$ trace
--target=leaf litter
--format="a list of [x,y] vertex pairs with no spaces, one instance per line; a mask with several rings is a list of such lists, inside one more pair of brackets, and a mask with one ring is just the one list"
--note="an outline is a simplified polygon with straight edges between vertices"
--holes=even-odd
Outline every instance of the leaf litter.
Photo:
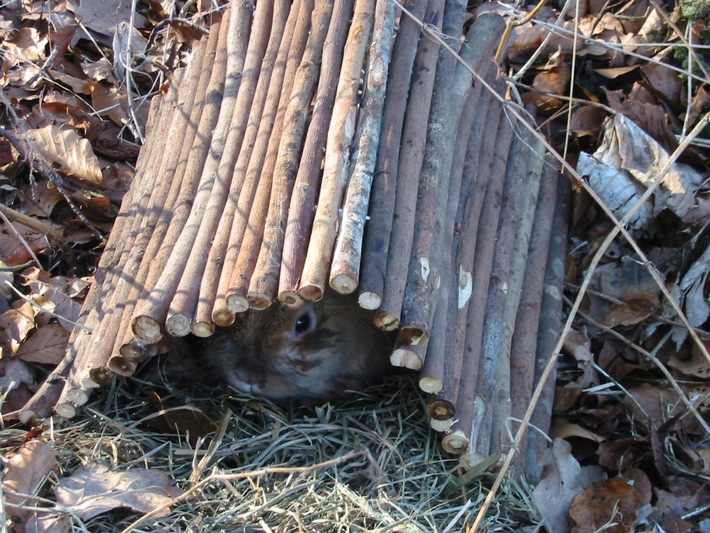
[[[676,159],[674,153],[687,134],[707,118],[710,35],[704,11],[688,0],[671,13],[652,0],[609,3],[592,0],[562,8],[543,7],[531,22],[514,27],[506,60],[523,102],[535,109],[540,127],[604,201],[606,210],[594,204],[580,186],[575,195],[574,246],[567,265],[568,296],[572,298],[610,227],[608,212],[620,219],[670,163],[660,185],[631,221],[631,232],[702,339],[702,348],[691,337],[627,242],[615,241],[592,276],[592,284],[559,359],[553,443],[544,453],[545,474],[535,490],[509,477],[497,494],[486,517],[486,527],[506,532],[544,524],[550,531],[649,528],[671,531],[710,530],[710,436],[701,421],[710,412],[708,263],[710,210],[708,140],[698,136]],[[37,438],[8,419],[0,433],[0,447],[6,468],[3,489],[14,531],[131,530],[138,526],[155,530],[464,531],[482,505],[494,475],[467,476],[455,459],[443,455],[426,421],[424,400],[404,376],[349,403],[307,410],[287,409],[257,399],[196,389],[186,393],[172,386],[119,380],[73,421],[48,420]],[[0,164],[1,225],[0,374],[3,416],[19,408],[57,361],[103,245],[100,232],[109,230],[132,174],[150,99],[165,81],[162,73],[179,65],[200,33],[180,21],[206,25],[209,8],[198,3],[148,2],[131,20],[130,2],[72,1],[10,3],[0,14],[0,82],[4,117]],[[523,16],[514,5],[497,4],[509,17]]]

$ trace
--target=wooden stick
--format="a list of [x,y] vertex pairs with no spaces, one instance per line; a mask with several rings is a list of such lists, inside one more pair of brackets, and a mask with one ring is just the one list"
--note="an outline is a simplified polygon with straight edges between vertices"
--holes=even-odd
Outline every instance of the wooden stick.
[[[563,324],[563,301],[569,218],[571,198],[569,181],[560,175],[557,180],[558,188],[551,240],[548,255],[537,341],[537,350],[535,366],[535,384],[539,383],[548,361],[559,339]],[[553,372],[545,384],[544,392],[540,397],[531,419],[531,425],[549,434],[555,388],[555,377]],[[542,472],[538,455],[547,444],[545,437],[537,431],[530,431],[527,437],[527,447],[525,451],[525,472],[532,481],[540,479]]]
[[407,342],[400,342],[398,338],[395,348],[392,352],[390,359],[391,363],[395,366],[409,368],[414,370],[418,370],[415,363],[417,363],[423,359],[427,349],[428,339],[425,339],[423,343],[418,345],[413,345]]
[[[456,69],[456,59],[448,50],[441,48],[439,55],[432,103],[427,130],[427,139],[419,184],[412,249],[405,295],[403,300],[401,336],[411,339],[416,343],[429,336],[431,323],[439,296],[446,296],[448,291],[439,293],[438,288],[441,284],[441,270],[451,267],[445,264],[444,257],[448,257],[450,263],[453,234],[453,222],[458,203],[460,180],[450,184],[455,137],[467,94],[472,81],[472,74],[465,68]],[[446,35],[461,35],[466,2],[456,2],[447,4],[442,31]],[[465,64],[472,64],[481,48],[469,46],[462,49],[461,58]],[[479,25],[473,24],[467,38],[472,40]],[[422,367],[423,359],[415,365]],[[449,200],[450,191],[455,197]]]
[[[212,258],[207,266],[215,271],[221,268],[221,274],[216,281],[216,288],[211,286],[207,297],[200,297],[201,302],[205,300],[204,306],[210,305],[209,313],[213,322],[222,326],[229,326],[234,320],[234,314],[226,305],[226,292],[229,286],[229,282],[235,269],[241,243],[256,185],[253,168],[246,180],[253,149],[263,121],[261,120],[267,100],[271,78],[277,58],[282,38],[290,39],[293,31],[293,24],[287,27],[290,5],[284,0],[275,3],[267,2],[260,5],[273,7],[273,11],[262,11],[263,19],[252,33],[258,32],[260,38],[254,43],[263,46],[260,39],[269,37],[262,59],[255,52],[253,64],[257,78],[255,87],[251,96],[251,105],[246,107],[249,95],[245,94],[244,108],[241,104],[242,92],[240,88],[240,100],[235,108],[234,122],[243,125],[241,148],[233,171],[232,186],[223,217],[217,234],[218,242],[211,249]],[[271,24],[270,31],[265,25],[271,14]],[[197,320],[207,321],[206,317]],[[257,8],[257,18],[260,12]],[[260,21],[255,20],[255,26]]]
[[282,262],[282,251],[290,201],[299,164],[310,104],[315,90],[325,38],[328,31],[333,3],[329,0],[318,1],[318,6],[312,14],[311,30],[303,57],[296,73],[292,90],[292,96],[288,104],[284,119],[284,130],[280,141],[274,173],[274,182],[265,226],[263,239],[247,296],[252,306],[258,308],[268,307],[275,298],[278,285],[278,278]]
[[[173,208],[184,193],[183,184],[186,159],[183,154],[188,153],[195,134],[195,126],[204,103],[203,97],[209,78],[209,71],[204,61],[209,42],[206,38],[196,49],[192,60],[178,90],[179,96],[177,106],[170,115],[171,122],[166,121],[167,136],[166,140],[160,139],[160,146],[167,149],[161,160],[154,165],[159,169],[154,175],[159,176],[172,176],[172,180],[165,180],[169,185],[169,189],[163,192],[148,206],[149,222],[143,225],[133,221],[140,230],[140,238],[133,241],[133,248],[143,253],[134,253],[134,259],[141,261],[138,271],[132,281],[129,295],[125,301],[132,311],[124,313],[119,329],[123,332],[120,346],[117,351],[135,362],[144,356],[146,346],[142,342],[135,340],[130,325],[137,302],[149,294],[165,264],[166,256],[170,250],[169,246],[162,246],[165,239],[175,239],[182,226],[183,217],[173,219],[174,212]],[[129,281],[125,278],[120,283]]]
[[[446,218],[450,226],[445,230],[444,251],[436,254],[445,259],[453,257],[454,263],[444,262],[442,268],[442,283],[441,298],[437,306],[443,306],[443,310],[438,311],[433,320],[431,337],[423,370],[420,374],[420,387],[425,391],[437,393],[436,400],[444,405],[455,405],[462,377],[471,378],[462,372],[465,346],[467,309],[472,288],[473,253],[475,249],[479,217],[488,176],[479,174],[480,139],[490,132],[485,113],[480,111],[487,109],[493,96],[487,91],[481,94],[482,86],[477,82],[474,88],[469,91],[468,102],[461,117],[456,138],[467,142],[459,142],[454,153],[451,168],[451,186],[449,190],[449,211]],[[497,15],[485,14],[478,17],[469,32],[461,54],[466,64],[457,64],[457,77],[469,65],[489,83],[496,77],[498,67],[490,58],[505,22]],[[466,176],[460,185],[455,181],[461,171]],[[444,289],[447,279],[451,286],[448,291]],[[457,232],[457,225],[462,231]]]
[[328,128],[335,98],[343,51],[349,27],[341,22],[351,17],[354,0],[338,0],[335,4],[324,46],[320,72],[320,77],[312,115],[306,136],[303,153],[296,177],[288,213],[279,280],[279,298],[283,303],[293,306],[298,305],[302,300],[297,291],[304,263],[315,210],[315,197],[321,173],[321,164],[326,143]]
[[[280,90],[273,93],[276,114],[272,122],[273,126],[269,138],[264,138],[259,153],[265,154],[265,158],[259,160],[261,172],[255,198],[249,214],[249,221],[241,245],[235,271],[232,276],[231,287],[227,295],[227,304],[231,310],[245,309],[252,305],[261,308],[270,305],[271,300],[250,301],[247,294],[262,243],[272,190],[274,186],[279,187],[274,178],[274,173],[288,105],[291,99],[295,75],[304,53],[310,29],[311,15],[313,8],[313,0],[301,0],[300,9],[291,8],[297,15],[293,37],[290,43],[283,40],[280,54],[284,59],[286,70],[279,70],[280,78]],[[273,81],[270,90],[276,88]]]
[[[54,407],[60,416],[70,417],[75,415],[76,410],[67,397],[69,391],[81,387],[84,380],[83,369],[96,367],[104,356],[85,349],[91,337],[92,330],[96,329],[101,323],[107,308],[101,304],[101,299],[108,299],[121,262],[121,258],[128,255],[123,253],[130,245],[128,237],[132,229],[132,223],[135,216],[134,203],[149,187],[150,179],[146,178],[146,173],[159,151],[159,138],[152,134],[156,127],[169,118],[177,95],[175,84],[172,84],[165,99],[157,98],[152,101],[146,136],[147,142],[138,159],[136,166],[136,172],[132,185],[124,196],[121,209],[115,220],[109,240],[99,262],[93,282],[85,299],[78,321],[83,327],[75,327],[71,333],[66,354],[63,362],[70,371],[58,400],[45,402],[41,387],[26,405],[27,416],[47,416],[43,406]],[[63,375],[63,369],[59,365],[52,374]],[[50,388],[54,388],[51,374],[46,382]],[[162,102],[158,109],[158,102]]]
[[[470,270],[472,276],[471,289],[465,320],[465,329],[466,333],[463,351],[464,355],[459,376],[466,376],[460,382],[459,391],[456,398],[456,416],[458,420],[452,427],[453,431],[460,431],[471,438],[471,443],[475,445],[478,430],[473,425],[477,412],[485,412],[488,407],[476,399],[484,316],[493,260],[500,209],[500,198],[502,194],[506,160],[505,156],[512,140],[512,130],[505,125],[501,104],[495,99],[490,100],[486,121],[486,136],[482,137],[481,159],[478,165],[480,174],[489,178],[485,188],[485,198],[481,205],[480,218],[471,213],[471,217],[478,222],[478,230],[476,235],[475,252]],[[498,80],[493,86],[499,94],[504,88],[503,80]],[[468,235],[472,234],[467,227],[463,225],[461,234]],[[494,157],[494,153],[505,154],[499,158]],[[468,254],[466,250],[462,250],[459,255]]]
[[[379,308],[382,300],[390,239],[394,213],[396,183],[400,144],[410,82],[420,31],[418,24],[409,16],[402,16],[393,49],[386,92],[381,132],[370,200],[370,218],[363,245],[363,264],[360,285],[359,303],[364,308],[372,310]],[[426,13],[427,0],[409,0],[405,6],[415,19],[421,20]]]
[[447,218],[449,224],[446,230],[446,239],[442,252],[445,256],[442,270],[440,296],[437,305],[439,312],[435,314],[423,366],[420,373],[419,385],[422,390],[433,395],[443,390],[445,362],[447,358],[463,357],[463,353],[454,353],[450,351],[454,341],[458,302],[459,276],[454,267],[462,217],[457,215],[464,212],[458,205],[464,203],[470,186],[469,174],[464,178],[464,170],[474,119],[477,112],[481,114],[477,107],[481,93],[479,84],[477,89],[469,89],[459,124],[452,162]]
[[[416,200],[426,141],[426,135],[439,50],[439,44],[425,35],[420,40],[418,47],[404,122],[399,160],[395,207],[386,273],[385,288],[382,302],[375,319],[376,324],[383,329],[389,330],[396,329],[399,325],[414,234]],[[433,31],[441,31],[444,8],[444,0],[430,0],[424,22],[431,25]]]
[[[147,298],[141,299],[134,312],[132,322],[133,332],[139,340],[151,344],[160,340],[163,335],[162,330],[171,300],[175,293],[199,227],[215,179],[214,175],[203,175],[202,171],[216,124],[225,84],[226,62],[226,43],[228,31],[228,23],[212,28],[208,42],[218,42],[214,55],[209,47],[205,64],[210,66],[210,78],[206,90],[204,108],[200,116],[194,143],[190,148],[182,184],[184,194],[179,198],[177,204],[173,204],[175,212],[171,221],[171,230],[174,223],[182,227],[176,239],[165,239],[164,246],[166,259],[162,266],[155,265],[163,270]],[[188,203],[182,211],[183,202]]]
[[542,145],[526,130],[516,131],[508,153],[503,204],[498,232],[493,266],[486,307],[481,361],[478,379],[478,393],[487,405],[496,406],[489,416],[480,421],[481,435],[477,450],[483,455],[500,451],[507,441],[506,424],[511,414],[510,385],[510,346],[521,292],[529,241],[539,189],[543,158]]
[[327,142],[326,155],[319,198],[299,292],[302,297],[311,300],[319,300],[324,293],[326,279],[332,256],[339,218],[339,209],[347,179],[347,165],[352,146],[357,108],[357,96],[362,68],[366,50],[370,42],[370,34],[373,22],[374,0],[357,0],[344,52],[343,63],[337,89]]
[[382,122],[387,78],[395,33],[395,3],[381,2],[376,7],[372,43],[367,70],[367,78],[360,108],[358,132],[356,136],[358,144],[354,159],[353,169],[349,180],[342,217],[343,223],[336,241],[336,245],[330,272],[330,286],[342,294],[352,293],[358,285],[362,250],[362,244],[379,141]]
[[274,12],[274,24],[267,48],[268,63],[264,62],[254,98],[254,102],[259,102],[262,111],[258,115],[250,113],[242,151],[238,157],[234,180],[239,179],[242,183],[231,228],[224,269],[220,278],[212,315],[213,322],[224,327],[234,321],[235,313],[245,311],[248,307],[248,302],[228,298],[244,265],[244,258],[240,264],[239,258],[244,250],[246,235],[255,231],[260,232],[260,228],[254,228],[254,217],[268,199],[271,183],[271,176],[265,176],[265,180],[260,180],[267,153],[269,140],[277,117],[285,72],[293,62],[287,64],[289,46],[294,39],[294,34],[299,14],[298,5],[292,6],[281,1],[276,4]]
[[[208,255],[204,273],[200,281],[199,293],[192,332],[199,337],[207,337],[213,334],[214,326],[211,315],[216,296],[220,275],[228,276],[228,265],[224,265],[232,225],[243,180],[244,173],[235,172],[238,158],[243,154],[250,153],[251,149],[246,147],[241,151],[251,112],[258,113],[260,117],[264,102],[254,100],[263,60],[266,67],[270,64],[265,56],[269,39],[273,9],[273,2],[262,2],[257,5],[247,47],[238,93],[224,150],[217,170],[218,176],[229,176],[230,188]],[[242,8],[251,11],[251,4],[242,4]],[[235,39],[242,32],[238,30]]]
[[247,41],[248,27],[251,17],[250,10],[241,9],[230,18],[227,34],[226,79],[216,127],[203,169],[203,177],[214,176],[214,182],[187,261],[174,297],[169,307],[166,324],[167,331],[174,336],[184,336],[191,332],[199,293],[197,289],[200,280],[203,276],[210,248],[230,190],[232,174],[232,167],[227,167],[227,163],[233,163],[236,158],[236,150],[231,149],[226,161],[222,162],[235,106],[245,60]]
[[[523,284],[510,350],[510,389],[515,392],[511,395],[511,417],[518,420],[522,419],[530,403],[534,386],[537,340],[540,323],[541,302],[543,296],[546,267],[557,195],[559,169],[553,163],[551,156],[546,156],[543,176],[541,180],[537,206],[531,234]],[[520,454],[516,469],[520,473],[525,454]],[[527,442],[527,434],[521,442],[521,449],[525,449]]]

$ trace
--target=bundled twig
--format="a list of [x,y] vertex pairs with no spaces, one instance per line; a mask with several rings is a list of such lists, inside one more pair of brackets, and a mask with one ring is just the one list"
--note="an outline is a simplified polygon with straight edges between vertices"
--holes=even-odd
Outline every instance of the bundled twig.
[[[439,43],[424,33],[418,45],[403,128],[397,176],[396,196],[390,245],[388,256],[383,300],[377,312],[376,322],[382,329],[395,330],[399,325],[413,239],[417,192],[426,142],[426,134],[436,70],[439,48]],[[444,0],[430,0],[424,21],[429,27],[430,31],[440,31],[444,12]]]
[[[292,5],[287,28],[287,32],[281,44],[269,87],[266,103],[255,146],[250,159],[246,177],[247,181],[258,180],[245,231],[242,237],[235,269],[229,281],[227,293],[225,297],[228,309],[233,312],[246,310],[249,306],[247,293],[260,248],[273,184],[275,164],[284,124],[286,109],[291,96],[295,73],[304,52],[310,28],[312,5],[311,1],[301,0],[300,5]],[[240,237],[233,233],[230,238],[233,242]]]
[[370,38],[375,0],[357,0],[353,17],[345,47],[342,66],[327,141],[327,147],[319,199],[303,271],[299,294],[306,299],[317,300],[323,296],[339,222],[339,207],[347,182],[347,165],[352,147],[356,120],[358,91],[360,84],[360,75]]
[[356,135],[358,145],[353,155],[352,171],[349,181],[342,217],[343,222],[337,240],[330,273],[330,284],[337,291],[344,294],[352,293],[358,287],[364,229],[368,211],[369,201],[380,134],[389,63],[395,34],[394,29],[396,11],[394,3],[380,2],[376,8],[373,35],[367,71],[367,77],[360,111],[358,131]]
[[[222,258],[220,254],[213,258],[216,262],[222,259],[223,264],[211,312],[212,319],[217,325],[228,326],[234,321],[234,313],[245,309],[230,309],[227,305],[226,294],[235,271],[240,249],[241,240],[244,234],[252,202],[255,194],[261,166],[257,165],[258,157],[251,158],[258,138],[268,136],[268,133],[260,133],[261,128],[271,128],[273,110],[265,111],[268,102],[271,109],[275,97],[269,89],[282,38],[290,42],[295,24],[295,19],[287,26],[290,5],[285,0],[281,0],[273,3],[273,14],[268,43],[263,57],[258,79],[251,106],[249,110],[241,147],[234,170],[232,191],[226,208],[232,219],[229,227],[229,216],[222,217],[224,224],[219,233],[227,236],[223,231],[228,231],[226,254]],[[243,114],[244,110],[237,109]]]
[[264,308],[270,305],[275,297],[278,285],[278,276],[280,271],[285,227],[287,222],[288,210],[299,163],[308,115],[307,111],[315,89],[325,39],[330,23],[332,4],[331,0],[320,0],[318,6],[312,14],[312,26],[306,48],[301,63],[296,72],[291,97],[287,107],[284,120],[285,128],[281,136],[274,173],[274,177],[268,214],[264,231],[264,236],[248,295],[251,305],[258,308]]
[[[238,246],[230,245],[230,237],[235,217],[238,213],[237,206],[246,171],[246,167],[256,134],[277,49],[282,29],[281,24],[286,22],[286,13],[273,10],[274,5],[270,2],[261,2],[256,8],[240,85],[225,148],[218,170],[219,175],[231,174],[231,184],[208,257],[204,273],[201,280],[193,333],[201,337],[211,335],[214,330],[212,313],[215,303],[220,278],[229,278],[234,266]],[[272,15],[275,26],[272,33]]]
[[[563,324],[563,302],[565,271],[567,252],[568,224],[571,198],[569,181],[564,177],[558,175],[557,162],[545,166],[544,183],[551,181],[556,184],[557,188],[551,234],[540,306],[541,308],[536,343],[537,347],[535,362],[533,385],[537,386],[560,336]],[[539,479],[542,473],[539,457],[539,453],[545,446],[551,423],[554,391],[554,374],[551,374],[545,384],[534,411],[530,423],[531,427],[537,429],[528,432],[525,453],[525,472],[532,483]]]
[[380,138],[370,200],[370,218],[363,245],[363,261],[360,285],[359,303],[363,308],[374,310],[380,307],[384,290],[387,260],[393,222],[399,153],[403,124],[407,103],[406,95],[408,91],[417,48],[417,42],[421,33],[418,21],[424,17],[427,5],[427,0],[411,0],[404,5],[409,14],[401,17],[399,28],[393,49],[387,84]]
[[477,394],[486,405],[489,416],[472,422],[480,427],[479,439],[474,452],[486,456],[493,451],[501,451],[503,445],[508,443],[506,425],[510,418],[511,392],[511,374],[510,349],[525,269],[529,241],[538,194],[544,151],[540,142],[526,130],[515,131],[508,155],[508,163],[505,175],[504,196],[497,236],[491,280],[488,291],[484,324],[482,351],[478,380]]
[[[180,197],[174,205],[175,211],[171,220],[168,234],[179,227],[179,235],[172,239],[166,238],[159,254],[168,256],[162,263],[164,267],[147,297],[142,299],[133,314],[132,325],[134,333],[139,340],[149,343],[156,343],[163,337],[162,331],[170,302],[175,293],[202,219],[216,176],[201,173],[204,165],[218,117],[224,89],[226,68],[226,44],[229,24],[224,23],[210,34],[210,41],[216,41],[215,34],[220,42],[215,44],[215,59],[205,63],[211,65],[209,82],[206,88],[204,108],[200,114],[193,143],[188,151]],[[211,53],[212,48],[208,46],[208,58]]]
[[[97,347],[102,349],[88,350],[89,343],[98,333],[99,326],[103,324],[111,308],[109,302],[114,285],[119,278],[121,269],[129,254],[125,252],[133,248],[129,238],[136,219],[140,214],[133,209],[134,204],[149,195],[153,185],[149,171],[149,163],[155,159],[156,155],[162,153],[162,147],[158,136],[148,136],[148,141],[138,160],[133,184],[125,196],[123,205],[115,221],[109,241],[99,263],[94,281],[87,295],[78,320],[82,327],[75,327],[70,336],[67,352],[63,360],[54,372],[57,377],[65,375],[64,366],[72,369],[68,374],[66,383],[51,376],[24,407],[21,417],[28,420],[40,416],[46,416],[47,409],[53,406],[53,400],[48,397],[53,395],[58,383],[64,385],[54,407],[61,416],[73,417],[76,411],[74,406],[85,404],[88,400],[88,389],[97,387],[109,373],[105,370],[99,372],[91,369],[105,369],[113,346]],[[151,104],[151,115],[147,127],[147,133],[152,132],[158,124],[169,120],[173,115],[177,98],[177,88],[172,84],[167,95],[156,111],[158,100]],[[194,69],[199,72],[199,62]]]
[[340,69],[340,61],[348,32],[348,26],[342,23],[344,19],[349,18],[352,12],[354,0],[339,0],[334,5],[327,37],[324,44],[319,83],[315,99],[313,112],[306,136],[301,161],[297,172],[286,225],[279,282],[278,299],[289,305],[297,305],[302,298],[298,295],[298,287],[306,255],[315,208],[315,198],[321,172],[320,166],[325,148],[329,124],[334,104]]
[[[251,20],[251,11],[241,8],[230,18],[227,36],[226,79],[216,127],[202,172],[204,176],[213,177],[213,184],[201,219],[183,272],[175,294],[170,304],[166,324],[167,331],[173,336],[184,336],[191,332],[199,294],[195,287],[195,280],[203,277],[209,251],[217,226],[222,215],[231,184],[232,171],[237,152],[233,146],[225,152],[229,134],[232,128],[232,119],[242,78],[241,74],[244,66],[248,31]],[[215,68],[223,68],[218,64]]]
[[[460,375],[467,378],[461,380],[455,404],[457,423],[453,425],[453,431],[443,439],[442,444],[446,450],[452,453],[461,453],[467,448],[469,434],[473,438],[471,424],[475,411],[481,411],[482,405],[473,403],[478,379],[484,313],[492,267],[500,209],[499,199],[503,193],[503,184],[508,151],[512,138],[512,129],[504,119],[501,104],[493,98],[488,108],[485,131],[481,148],[482,157],[479,161],[478,172],[490,178],[485,186],[480,214],[471,213],[478,226],[475,243],[475,253],[465,250],[466,256],[474,258],[470,269],[464,267],[465,270],[472,273],[472,287],[465,319],[466,333],[463,353],[467,354],[463,359]],[[503,85],[500,81],[495,86],[499,92]],[[465,225],[461,233],[470,234]],[[462,440],[467,444],[461,448]]]

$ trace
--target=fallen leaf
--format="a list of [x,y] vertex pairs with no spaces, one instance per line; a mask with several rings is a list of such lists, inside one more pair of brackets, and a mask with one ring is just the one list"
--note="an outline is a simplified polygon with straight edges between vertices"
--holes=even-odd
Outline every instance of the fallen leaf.
[[[29,253],[39,254],[48,248],[49,242],[45,236],[19,223],[13,223],[10,230],[4,223],[0,225],[0,256],[5,263],[9,266],[17,266],[26,263],[33,258]],[[25,242],[27,246],[18,238],[18,234]],[[30,251],[27,250],[28,245]]]
[[571,454],[571,445],[563,439],[555,439],[551,448],[547,449],[544,457],[541,461],[543,465],[543,471],[540,483],[533,489],[533,498],[542,514],[547,530],[552,533],[565,533],[569,531],[568,520],[568,514],[569,506],[576,496],[595,481],[599,480],[604,475],[599,467],[581,467]]
[[572,115],[569,127],[569,131],[574,132],[578,137],[589,136],[596,138],[601,130],[602,124],[609,114],[603,109],[595,106],[588,105],[577,108]]
[[[658,143],[631,121],[622,115],[618,114],[605,123],[601,144],[594,154],[580,153],[577,169],[582,176],[588,176],[590,185],[618,218],[624,218],[636,201],[654,181],[669,160],[669,155]],[[647,202],[632,216],[630,223],[634,228],[650,230],[655,217],[664,209],[669,209],[682,218],[695,203],[695,194],[703,178],[699,173],[688,166],[676,162],[669,167],[653,197],[653,202]]]
[[36,496],[43,484],[46,477],[53,469],[57,468],[56,452],[48,443],[38,440],[31,440],[21,446],[17,453],[9,459],[3,478],[2,485],[8,513],[13,525],[13,531],[25,531],[25,526],[35,512],[27,508],[20,508],[16,506],[36,507],[38,502],[31,496]]
[[49,324],[35,331],[20,347],[15,356],[27,362],[32,362],[46,364],[57,364],[63,359],[69,338],[70,334],[67,330],[58,324]]
[[664,64],[655,63],[646,63],[641,69],[646,81],[653,92],[662,96],[663,99],[672,104],[682,104],[681,96],[684,89],[684,82],[681,75]]
[[630,294],[622,296],[622,303],[613,306],[611,312],[606,315],[602,322],[607,326],[611,328],[622,326],[632,326],[642,323],[656,311],[660,304],[659,300],[654,294],[646,293],[641,293],[637,294]]
[[632,525],[636,518],[637,512],[642,503],[641,495],[630,485],[626,482],[617,478],[597,482],[577,496],[571,504],[569,513],[570,517],[578,527],[573,529],[573,531],[595,532],[602,528],[606,531],[614,533],[624,533],[632,529]]
[[77,515],[83,520],[87,520],[99,514],[119,508],[128,508],[137,513],[146,513],[163,508],[154,515],[157,518],[169,515],[169,506],[173,500],[182,494],[181,490],[172,486],[169,476],[163,471],[152,469],[137,468],[126,471],[111,471],[107,466],[92,464],[78,469],[71,476],[60,479],[55,488],[57,503],[69,507],[70,512]]
[[8,353],[13,354],[17,352],[22,342],[24,342],[28,335],[35,327],[35,318],[37,311],[35,307],[29,302],[23,301],[22,305],[15,309],[11,309],[0,315],[0,344]]
[[143,422],[148,426],[165,434],[173,434],[177,433],[184,436],[194,445],[199,440],[216,431],[216,424],[199,408],[187,405],[172,407],[163,406],[162,398],[156,391],[147,391],[146,394],[157,412],[144,418]]
[[29,287],[34,298],[41,296],[54,304],[51,310],[58,319],[60,325],[68,331],[73,330],[73,323],[77,321],[81,308],[81,304],[69,295],[75,290],[69,285],[69,280],[63,276],[51,276],[46,272],[35,267],[31,267],[22,272],[21,276],[24,280],[23,285]]
[[648,424],[654,424],[659,427],[668,419],[685,411],[686,407],[679,399],[678,394],[674,391],[664,387],[660,387],[649,383],[643,383],[635,387],[626,388],[631,397],[624,395],[624,403],[638,420],[644,421]]
[[95,154],[88,140],[79,136],[74,129],[63,129],[53,125],[49,125],[43,128],[30,130],[27,135],[27,139],[31,144],[33,149],[38,151],[51,163],[57,166],[61,172],[96,185],[103,186],[102,174]]

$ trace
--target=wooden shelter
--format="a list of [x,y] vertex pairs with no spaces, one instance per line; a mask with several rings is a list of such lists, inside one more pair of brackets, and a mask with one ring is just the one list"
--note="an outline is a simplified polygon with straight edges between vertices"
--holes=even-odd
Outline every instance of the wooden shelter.
[[[476,464],[505,449],[527,408],[559,332],[567,214],[566,184],[523,109],[503,97],[506,85],[493,58],[505,26],[501,16],[483,13],[468,22],[465,1],[415,0],[404,2],[365,0],[277,0],[233,3],[195,50],[189,63],[154,100],[147,135],[132,185],[118,216],[63,364],[28,404],[22,416],[28,421],[52,404],[59,415],[70,418],[88,401],[91,390],[110,383],[114,375],[131,376],[141,361],[164,350],[164,341],[189,334],[206,337],[250,308],[265,308],[277,299],[292,307],[321,297],[327,285],[342,293],[357,292],[361,307],[376,310],[378,327],[399,332],[391,363],[420,371],[420,387],[428,393],[431,425],[443,434],[443,448]],[[543,384],[533,423],[544,431],[549,427],[553,385]],[[531,435],[527,450],[533,455],[541,443]]]

